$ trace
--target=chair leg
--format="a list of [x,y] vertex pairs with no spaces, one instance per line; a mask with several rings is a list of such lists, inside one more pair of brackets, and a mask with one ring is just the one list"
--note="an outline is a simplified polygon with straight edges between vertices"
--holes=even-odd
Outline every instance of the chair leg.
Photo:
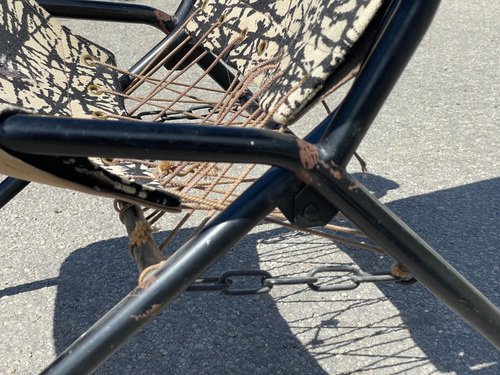
[[336,207],[357,226],[384,249],[386,253],[402,264],[417,280],[438,297],[451,309],[492,343],[496,348],[500,350],[500,310],[422,239],[405,224],[392,212],[375,198],[368,190],[341,168],[333,166],[327,162],[320,161],[315,169],[303,174],[302,178],[309,180],[309,184],[317,189],[332,204]]
[[295,174],[274,168],[255,183],[227,209],[221,213],[202,230],[167,259],[158,270],[148,274],[137,287],[59,356],[43,373],[52,375],[73,373],[84,374],[92,372],[98,365],[122,346],[142,327],[151,320],[170,302],[195,281],[197,277],[223,256],[240,239],[272,211],[279,201],[297,182]]
[[[241,237],[255,226],[278,204],[280,199],[297,181],[295,174],[274,168],[251,187],[199,233],[179,249],[155,271],[151,273],[128,295],[59,356],[44,372],[48,374],[89,373],[120,347],[145,324],[150,321],[171,301],[190,285],[194,280],[228,251]],[[371,237],[382,245],[387,253],[403,263],[416,278],[472,326],[484,335],[495,347],[500,348],[500,341],[497,334],[500,323],[500,311],[430,247],[356,181],[346,174],[327,177],[325,171],[319,168],[311,171],[309,183],[314,187],[323,186],[322,194]]]
[[115,201],[115,208],[119,213],[120,219],[125,226],[130,240],[130,252],[136,263],[139,273],[139,284],[145,278],[148,273],[156,268],[160,263],[166,259],[162,252],[156,243],[152,236],[152,231],[151,226],[144,217],[142,209],[139,206],[121,201]]
[[20,180],[10,177],[5,178],[0,184],[0,209],[8,203],[12,199],[29,184],[29,181]]

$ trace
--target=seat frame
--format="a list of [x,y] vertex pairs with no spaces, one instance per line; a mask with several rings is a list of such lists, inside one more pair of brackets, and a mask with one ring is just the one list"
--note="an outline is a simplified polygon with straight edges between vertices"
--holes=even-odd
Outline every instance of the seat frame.
[[[304,140],[298,140],[293,136],[264,129],[245,129],[169,124],[40,117],[34,115],[16,114],[0,120],[0,146],[8,150],[22,154],[37,155],[148,159],[254,163],[274,166],[181,248],[59,356],[44,372],[49,374],[89,373],[124,344],[170,302],[186,289],[205,271],[218,260],[269,213],[292,196],[304,183],[315,190],[383,248],[386,253],[401,263],[426,287],[496,347],[500,349],[500,311],[435,251],[346,171],[346,166],[426,31],[439,4],[439,0],[392,0],[377,25],[380,32],[351,88],[338,108],[323,120]],[[78,6],[47,0],[38,2],[54,15],[121,21],[134,21],[126,10],[130,4],[113,5],[94,2],[75,2]],[[10,180],[0,186],[0,201],[8,202],[25,183]],[[193,4],[193,0],[183,0],[174,18],[161,25],[169,31],[182,19]],[[158,18],[152,9],[142,7],[143,21],[158,27]],[[139,72],[155,55],[154,49],[133,67]],[[223,78],[215,77],[223,85]]]

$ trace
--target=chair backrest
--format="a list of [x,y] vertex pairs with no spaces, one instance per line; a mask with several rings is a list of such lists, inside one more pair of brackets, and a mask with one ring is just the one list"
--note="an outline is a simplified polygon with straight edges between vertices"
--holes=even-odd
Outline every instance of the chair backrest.
[[265,111],[272,112],[274,121],[284,124],[291,120],[317,91],[321,88],[325,80],[344,58],[350,49],[363,32],[382,4],[382,0],[270,0],[266,1],[244,0],[199,0],[193,18],[187,25],[188,32],[197,39],[203,39],[204,46],[216,53],[223,53],[227,46],[235,44],[224,58],[226,62],[243,74],[259,70],[264,72],[259,79],[261,85],[269,85],[258,100]]
[[93,65],[91,58],[114,65],[114,57],[110,52],[86,39],[74,34],[67,28],[62,26],[33,0],[1,0],[0,5],[0,106],[13,105],[34,112],[50,115],[62,115],[74,117],[86,117],[97,111],[104,111],[110,113],[121,113],[123,106],[120,102],[120,98],[91,90],[96,86],[116,90],[118,84],[115,72]]

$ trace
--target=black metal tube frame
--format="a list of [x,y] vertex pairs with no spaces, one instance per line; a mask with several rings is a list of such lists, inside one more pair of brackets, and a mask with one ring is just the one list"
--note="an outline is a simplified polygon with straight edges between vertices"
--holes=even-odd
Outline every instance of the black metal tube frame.
[[[55,17],[82,19],[98,21],[106,21],[145,24],[156,28],[167,34],[171,32],[177,24],[176,19],[183,19],[186,17],[193,0],[183,0],[179,6],[174,17],[158,9],[143,5],[102,1],[80,0],[37,0],[38,4]],[[4,206],[29,184],[29,182],[15,179],[9,177],[0,183],[0,208]],[[129,70],[134,73],[140,73],[144,68],[153,58],[161,59],[158,53],[168,40],[168,36]],[[120,78],[121,88],[125,88],[133,80],[126,75]]]
[[4,206],[14,197],[28,185],[30,181],[19,180],[11,177],[7,177],[7,178],[0,182],[0,210]]
[[173,29],[176,25],[175,18],[160,10],[152,7],[136,4],[111,2],[107,1],[77,0],[36,0],[39,4],[52,15],[57,17],[83,19],[98,21],[107,21],[144,24],[154,27],[166,33]]
[[395,0],[384,31],[350,91],[335,113],[327,118],[305,141],[298,141],[291,136],[255,129],[224,129],[183,125],[131,124],[124,122],[107,122],[45,118],[16,115],[5,120],[0,129],[0,144],[14,152],[47,155],[157,158],[162,159],[263,163],[277,166],[256,182],[230,206],[213,220],[197,235],[175,252],[153,276],[133,291],[56,359],[46,372],[51,374],[88,373],[115,351],[225,253],[275,207],[289,190],[302,181],[312,186],[382,247],[390,255],[407,267],[417,279],[499,349],[500,311],[431,248],[345,171],[345,167],[426,30],[438,5],[439,0]]
[[[147,6],[105,1],[77,0],[38,0],[39,4],[53,16],[80,19],[144,24],[152,26],[167,34],[167,36],[155,46],[129,69],[129,73],[146,74],[148,66],[154,66],[166,56],[176,43],[172,43],[171,49],[164,48],[171,43],[171,32],[188,16],[194,5],[195,0],[182,0],[173,17],[158,9]],[[29,184],[29,182],[8,178],[0,184],[0,208],[10,201]],[[223,64],[219,62],[209,71],[209,76],[224,89],[228,88],[235,78],[232,72]],[[215,56],[211,52],[201,59],[198,63],[202,69],[207,69],[215,60]],[[133,79],[125,73],[119,79],[120,86],[123,92],[132,83]],[[242,100],[248,99],[249,95],[245,95]],[[200,53],[203,47],[199,47]],[[183,36],[178,39],[179,43]],[[270,122],[269,127],[273,127]]]

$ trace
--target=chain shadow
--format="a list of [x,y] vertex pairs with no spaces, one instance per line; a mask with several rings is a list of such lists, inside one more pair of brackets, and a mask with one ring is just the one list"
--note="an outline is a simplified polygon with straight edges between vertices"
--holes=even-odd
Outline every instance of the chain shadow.
[[[205,293],[191,292],[184,294],[172,303],[149,325],[99,368],[97,374],[142,374],[205,374],[218,373],[222,374],[245,373],[259,374],[298,373],[322,374],[326,373],[295,337],[278,311],[271,296],[254,296],[230,297],[217,293]],[[98,242],[73,252],[62,265],[60,271],[54,317],[54,341],[57,354],[61,352],[131,290],[136,286],[137,271],[127,251],[129,239],[119,238]],[[259,261],[255,247],[260,235],[248,235],[217,264],[209,270],[208,274],[217,275],[228,269],[259,269]],[[189,229],[179,232],[179,240],[189,234]],[[280,235],[272,231],[265,236]]]
[[[370,327],[351,326],[337,327],[337,317],[344,312],[383,302],[384,298],[359,300],[343,300],[317,320],[284,320],[277,307],[282,301],[301,303],[332,303],[314,298],[302,290],[273,298],[267,295],[231,298],[217,293],[186,293],[170,305],[166,310],[99,369],[97,373],[151,374],[248,373],[274,374],[279,373],[323,374],[329,372],[320,366],[318,360],[335,358],[341,348],[349,347],[342,355],[348,359],[351,345],[361,347],[352,350],[352,358],[356,359],[360,352],[385,345],[392,339],[397,344],[399,331],[409,329],[413,342],[427,355],[424,359],[409,355],[404,351],[391,353],[386,356],[400,357],[406,371],[420,372],[428,360],[440,371],[463,373],[498,374],[498,354],[478,335],[421,286],[402,287],[380,283],[378,287],[399,311],[403,324],[394,324],[393,317],[381,318]],[[490,201],[481,202],[479,197],[492,196],[500,182],[496,179],[392,202],[387,204],[498,305],[499,299],[495,265],[484,271],[484,265],[496,257],[494,247],[498,242],[498,233],[494,232],[496,211]],[[63,350],[135,286],[136,269],[125,250],[129,242],[125,237],[99,242],[74,252],[62,265],[59,278],[54,320],[54,339],[57,354]],[[265,269],[255,247],[263,240],[276,241],[287,237],[285,229],[277,229],[247,236],[216,265],[208,273],[217,275],[228,269]],[[370,254],[340,247],[366,271],[386,270],[388,263]],[[287,251],[292,258],[290,264],[306,261],[313,265],[318,263],[315,244],[305,251],[288,247],[274,248],[273,255],[280,256]],[[362,181],[379,196],[399,185],[380,177],[371,175]],[[357,372],[393,371],[381,355],[359,366]],[[312,339],[305,343],[296,337],[303,330],[314,332]],[[444,217],[448,220],[438,235],[435,223],[443,223]],[[477,218],[483,218],[482,232],[478,233]],[[481,253],[466,251],[472,246],[483,249]],[[303,255],[298,261],[293,252]],[[354,332],[360,332],[355,338],[349,336]]]
[[[390,202],[386,205],[401,218],[496,305],[500,306],[500,292],[498,246],[500,242],[500,234],[498,230],[500,193],[500,179],[496,178],[471,184]],[[439,371],[463,374],[500,374],[500,355],[491,345],[421,285],[403,286],[382,283],[377,286],[398,310],[414,341]],[[354,262],[367,271],[386,271],[391,262],[387,259],[381,262],[368,253],[348,248],[341,245],[341,249],[347,252]],[[396,183],[379,176],[369,175],[365,177],[358,175],[357,178],[379,198],[385,195],[389,189],[398,188]]]

